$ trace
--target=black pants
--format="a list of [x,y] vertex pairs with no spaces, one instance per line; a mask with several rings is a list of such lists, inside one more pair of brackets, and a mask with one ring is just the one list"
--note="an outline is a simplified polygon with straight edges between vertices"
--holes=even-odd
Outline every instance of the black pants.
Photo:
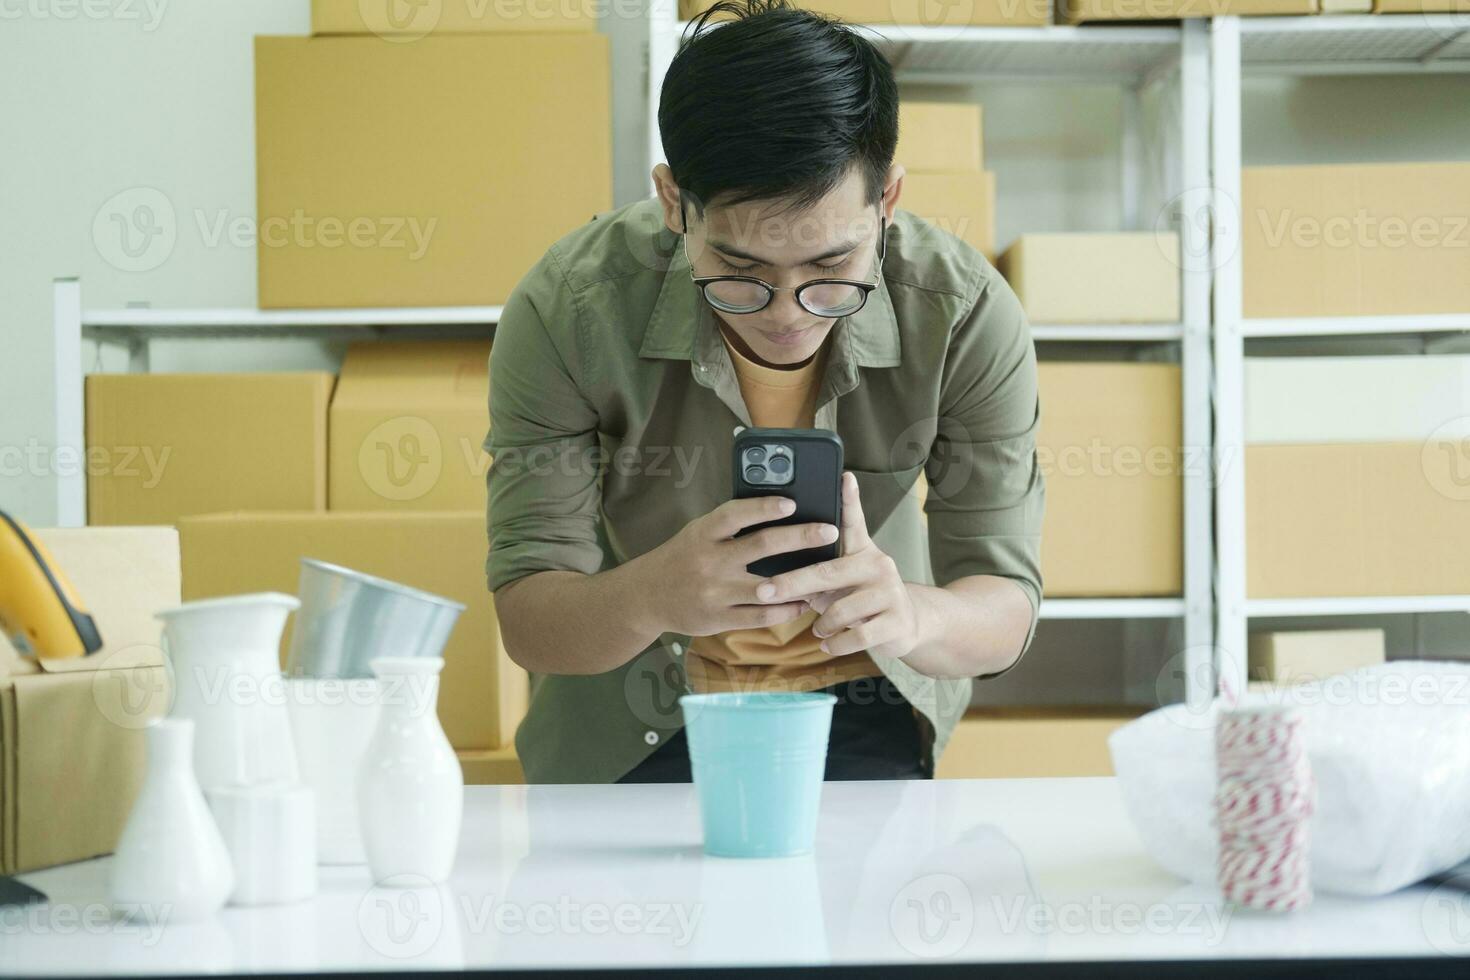
[[[822,691],[836,696],[824,779],[829,781],[930,778],[933,774],[925,770],[919,720],[911,706],[886,677],[860,678]],[[692,782],[692,774],[685,731],[680,730],[624,777],[620,783],[651,783]]]

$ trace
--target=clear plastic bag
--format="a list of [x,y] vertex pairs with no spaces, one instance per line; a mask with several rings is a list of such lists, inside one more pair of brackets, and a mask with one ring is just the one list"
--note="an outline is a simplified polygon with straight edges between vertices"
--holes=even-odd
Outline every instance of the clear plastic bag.
[[[1317,890],[1352,895],[1382,895],[1446,870],[1470,857],[1470,663],[1398,661],[1287,688],[1246,692],[1242,704],[1287,704],[1301,710],[1319,799],[1312,823],[1312,882]],[[1204,710],[1176,704],[1153,712],[1115,731],[1108,742],[1129,813],[1149,853],[1168,871],[1197,883],[1214,884],[1218,846],[1214,816],[1214,721],[1223,707],[1218,700]]]

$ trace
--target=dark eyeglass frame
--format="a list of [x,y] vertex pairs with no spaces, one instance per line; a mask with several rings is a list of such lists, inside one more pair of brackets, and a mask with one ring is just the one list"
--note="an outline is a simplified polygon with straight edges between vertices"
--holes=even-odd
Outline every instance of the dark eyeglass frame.
[[[705,277],[695,276],[687,251],[687,225],[682,240],[691,279],[707,303],[720,312],[732,315],[748,315],[760,312],[769,307],[777,292],[792,290],[799,305],[811,315],[826,318],[839,318],[854,315],[865,307],[871,294],[881,285],[883,264],[886,257],[886,217],[880,213],[880,228],[875,282],[867,282],[837,278],[814,279],[793,287],[778,287],[756,277],[736,275],[709,276]],[[809,288],[835,285],[855,287],[861,292],[861,299],[853,309],[833,316],[830,312],[808,306],[802,296]],[[708,287],[723,282],[738,282],[762,286],[766,291],[766,301],[753,309],[734,310],[712,298]]]

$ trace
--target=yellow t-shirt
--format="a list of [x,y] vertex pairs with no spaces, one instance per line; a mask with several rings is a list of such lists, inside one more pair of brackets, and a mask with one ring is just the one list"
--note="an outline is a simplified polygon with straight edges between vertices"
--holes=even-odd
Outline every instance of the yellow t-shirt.
[[[765,690],[812,691],[858,678],[882,675],[880,669],[867,653],[833,658],[819,649],[820,640],[810,630],[819,614],[810,611],[794,620],[774,627],[730,631],[705,637],[693,637],[686,665],[691,684],[698,691]],[[814,425],[816,401],[827,345],[804,364],[788,368],[770,368],[743,356],[726,338],[726,343],[753,426],[777,428],[809,428]]]

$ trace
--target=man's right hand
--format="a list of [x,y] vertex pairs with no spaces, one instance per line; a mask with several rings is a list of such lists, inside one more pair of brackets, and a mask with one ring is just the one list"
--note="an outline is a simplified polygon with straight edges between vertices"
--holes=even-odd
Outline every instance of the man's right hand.
[[658,631],[701,637],[729,630],[770,626],[796,619],[809,610],[804,601],[775,604],[760,603],[754,590],[764,579],[747,571],[747,565],[763,557],[818,547],[837,541],[839,530],[831,524],[812,523],[770,527],[736,538],[740,530],[789,516],[796,505],[786,497],[768,496],[730,501],[685,525],[673,538],[636,560],[639,577],[647,591],[644,606],[649,610]]

